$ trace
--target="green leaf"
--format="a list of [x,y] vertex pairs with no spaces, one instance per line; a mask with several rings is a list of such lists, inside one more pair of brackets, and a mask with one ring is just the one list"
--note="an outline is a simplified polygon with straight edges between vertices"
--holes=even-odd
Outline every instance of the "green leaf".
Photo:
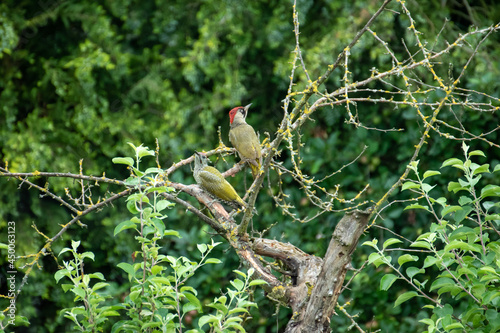
[[77,252],[77,248],[78,248],[81,242],[80,241],[76,241],[72,240],[71,243],[72,249],[76,252]]
[[[171,282],[169,278],[168,277],[160,276],[153,276],[155,277],[151,277],[150,280],[152,282],[155,284],[160,285],[170,286],[171,284]],[[154,267],[162,267],[157,265],[157,266]]]
[[152,218],[151,220],[153,223],[158,232],[158,234],[163,236],[165,231],[165,225],[163,221],[157,218]]
[[426,330],[430,333],[434,332],[435,328],[435,324],[433,320],[429,318],[419,320],[419,322],[421,322],[427,325],[428,325],[428,330]]
[[466,141],[462,141],[462,148],[465,154],[467,154],[468,150],[470,146],[469,146],[464,142]]
[[410,279],[413,279],[414,276],[418,274],[422,274],[426,272],[425,271],[424,269],[420,269],[416,267],[410,267],[406,269],[406,273]]
[[155,154],[156,153],[152,150],[149,150],[148,147],[142,146],[142,143],[140,146],[135,149],[136,150],[136,154],[141,158],[145,156],[154,156]]
[[202,307],[201,303],[196,296],[189,292],[185,292],[184,295],[189,301],[196,309],[198,312],[202,312]]
[[70,274],[68,270],[66,269],[59,269],[54,275],[54,277],[56,281],[56,283],[58,283],[60,279],[64,277],[65,276],[69,276]]
[[116,311],[112,310],[106,310],[108,311],[104,311],[100,313],[100,316],[105,317],[116,316],[120,316],[120,313]]
[[85,291],[80,287],[75,287],[70,290],[76,295],[83,299],[85,299],[85,295],[86,295]]
[[486,185],[481,191],[481,198],[489,197],[492,196],[496,196],[500,197],[500,187],[495,185]]
[[486,156],[482,151],[478,150],[473,150],[475,151],[471,151],[468,155],[469,157],[472,156],[481,156],[486,157]]
[[132,158],[128,157],[116,157],[112,159],[112,162],[115,164],[123,164],[127,165],[132,166],[134,165],[134,161]]
[[209,258],[204,262],[207,264],[218,264],[222,263],[222,261],[216,258]]
[[456,285],[455,281],[450,278],[445,277],[441,277],[441,278],[436,279],[432,284],[429,290],[429,291],[433,291],[433,290],[449,286],[454,286]]
[[103,282],[99,282],[97,283],[92,287],[92,291],[94,292],[109,285],[108,283]]
[[428,242],[424,241],[416,241],[411,244],[410,247],[416,247],[428,249],[430,250],[431,248],[430,244]]
[[414,161],[410,162],[410,164],[406,167],[412,170],[416,173],[417,173],[418,163],[419,165],[419,160]]
[[137,209],[134,201],[128,201],[126,204],[126,206],[129,212],[133,214],[137,214],[140,212]]
[[480,166],[479,167],[474,169],[473,174],[474,175],[482,173],[489,173],[489,164],[484,164]]
[[95,260],[95,256],[94,253],[88,251],[81,254],[81,259],[89,258],[90,259],[94,261]]
[[[147,225],[143,228],[143,233],[144,237],[148,236],[148,235],[152,234],[157,230],[151,226]],[[141,239],[145,242],[150,241],[146,238]],[[139,240],[138,238],[137,240]]]
[[418,295],[415,291],[410,291],[400,295],[396,300],[394,306],[395,307],[396,307],[405,302]]
[[137,290],[130,292],[129,297],[132,302],[137,303],[138,299],[139,299],[142,292],[140,289],[138,290]]
[[171,202],[167,200],[161,200],[157,202],[156,207],[157,211],[159,212],[169,207],[171,207],[175,205]]
[[484,295],[483,299],[483,303],[486,304],[491,304],[495,303],[493,302],[496,298],[500,298],[500,291],[493,290],[493,291],[488,292]]
[[408,254],[404,254],[398,258],[398,264],[401,266],[406,263],[412,261],[418,261],[418,258],[419,257]]
[[463,167],[463,162],[460,160],[456,158],[451,158],[446,160],[442,163],[441,168],[448,166],[457,166]]
[[378,250],[378,246],[377,245],[378,241],[379,240],[375,239],[372,241],[366,241],[361,245],[364,246],[370,246],[376,250]]
[[152,173],[160,173],[164,172],[163,170],[155,167],[151,167],[153,168],[149,168],[143,173],[147,174]]
[[422,190],[426,193],[430,192],[435,186],[436,188],[436,185],[432,186],[426,183],[422,183]]
[[147,188],[145,192],[148,193],[155,192],[157,193],[172,192],[173,188],[165,186],[160,186],[156,187],[151,187]]
[[442,218],[444,218],[447,214],[461,210],[462,210],[462,207],[453,205],[451,205],[442,209],[441,214]]
[[433,204],[436,203],[442,206],[443,207],[447,206],[446,205],[446,200],[447,202],[446,198],[442,197],[440,197],[437,199],[435,199],[431,197],[429,197],[429,199]]
[[459,202],[460,206],[463,206],[467,204],[472,202],[473,200],[470,198],[465,196],[461,196],[458,201],[458,204]]
[[441,262],[441,259],[431,256],[427,256],[424,261],[423,269],[424,268],[426,268],[436,264],[436,263]]
[[467,190],[469,190],[467,189],[471,186],[470,182],[462,180],[463,179],[458,179],[458,181],[461,187]]
[[[476,185],[482,177],[482,175],[477,175],[479,176],[473,177],[470,181],[470,186],[472,187],[476,186]],[[459,181],[460,183],[460,178]]]
[[134,177],[136,176],[132,176],[128,178],[127,178],[124,183],[127,186],[135,186],[139,185],[141,181],[140,178]]
[[178,231],[174,230],[167,230],[164,232],[164,236],[174,236],[178,238],[182,238],[181,237]]
[[449,240],[457,240],[455,239],[461,240],[465,240],[469,237],[475,238],[476,236],[476,231],[474,231],[474,229],[467,227],[462,226],[456,229],[450,234],[449,235]]
[[468,206],[463,206],[462,209],[455,212],[454,218],[457,223],[459,223],[463,221],[473,209],[473,207],[466,205]]
[[402,191],[409,189],[416,188],[420,188],[420,184],[409,181],[405,182],[402,186]]
[[197,247],[199,251],[203,254],[207,251],[207,245],[205,244],[197,244]]
[[369,264],[373,263],[376,267],[378,267],[382,264],[386,264],[391,262],[392,259],[393,258],[389,256],[385,257],[383,255],[375,252],[370,254],[368,260]]
[[[231,315],[237,313],[248,313],[248,310],[244,308],[240,307],[238,307],[231,309],[228,313],[228,315]],[[234,317],[227,320],[237,321],[241,321],[242,319],[238,317]]]
[[116,266],[118,267],[125,271],[128,275],[129,279],[130,282],[132,279],[135,275],[135,271],[133,265],[126,263],[120,263]]
[[439,171],[430,170],[426,171],[423,175],[423,179],[421,180],[424,180],[429,177],[436,175],[440,175],[441,173]]
[[61,287],[65,293],[69,290],[70,290],[75,286],[72,284],[62,284]]
[[254,279],[256,280],[252,280],[249,284],[249,286],[253,286],[267,284],[269,283],[265,281],[260,279]]
[[219,322],[221,320],[215,316],[211,315],[205,315],[200,318],[198,322],[198,327],[199,325],[200,329],[205,325],[211,323]]
[[463,329],[464,327],[460,322],[456,322],[454,323],[453,323],[449,325],[447,325],[444,329],[447,331],[449,331],[453,329]]
[[499,206],[500,208],[500,202],[496,203],[495,203],[491,201],[484,201],[483,203],[482,201],[482,206],[484,207],[486,211],[489,211],[492,207]]
[[239,324],[235,323],[231,323],[227,324],[227,327],[233,329],[229,331],[234,332],[237,330],[240,332],[246,332],[244,328]]
[[246,279],[247,275],[245,273],[238,270],[233,270],[233,272],[234,272],[241,276],[245,279]]
[[494,172],[500,171],[500,163],[496,165],[493,171]]
[[384,242],[383,246],[383,250],[384,250],[391,245],[399,243],[404,243],[400,240],[395,238],[392,238],[388,239],[388,240]]
[[458,240],[454,240],[445,246],[444,251],[447,252],[453,249],[458,249],[466,251],[479,252],[481,252],[481,246],[476,244],[471,244]]
[[151,268],[151,274],[154,276],[159,275],[165,268],[159,265],[156,265]]
[[484,219],[485,221],[489,221],[491,220],[495,221],[496,220],[500,220],[500,215],[498,214],[492,214],[490,215],[486,215]]
[[228,309],[224,304],[218,303],[211,303],[207,305],[207,306],[211,307],[219,311],[224,315],[227,315]]
[[451,316],[453,313],[453,307],[449,304],[444,304],[444,306],[442,307],[435,307],[433,311],[433,313],[437,315],[439,318],[443,318],[447,316]]
[[398,278],[396,275],[392,274],[387,274],[383,276],[380,282],[380,290],[382,290],[387,291]]
[[478,273],[484,274],[487,273],[497,274],[494,268],[493,268],[489,266],[485,266],[481,267],[478,271]]
[[128,229],[137,227],[136,226],[136,224],[130,220],[126,220],[128,221],[124,221],[117,225],[114,230],[114,236],[115,236],[122,231]]
[[227,297],[226,296],[222,296],[217,298],[216,298],[215,302],[222,303],[220,304],[225,304],[227,300]]
[[414,204],[407,206],[403,209],[405,210],[412,209],[423,209],[427,211],[429,211],[429,210],[428,206],[424,206],[417,204]]
[[453,191],[453,193],[456,193],[461,190],[467,190],[466,188],[461,186],[458,182],[449,182],[448,186],[448,190],[449,192]]
[[235,287],[237,291],[242,291],[244,287],[244,282],[238,279],[236,279],[229,282]]
[[182,307],[182,312],[186,314],[187,313],[194,310],[196,311],[200,311],[199,310],[193,303],[187,302],[189,303],[185,303]]

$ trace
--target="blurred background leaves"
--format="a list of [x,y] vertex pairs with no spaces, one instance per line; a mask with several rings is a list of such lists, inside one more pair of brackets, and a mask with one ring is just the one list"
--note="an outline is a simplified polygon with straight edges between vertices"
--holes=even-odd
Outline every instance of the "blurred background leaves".
[[[154,148],[156,138],[160,147],[160,164],[165,168],[198,150],[208,150],[217,146],[219,125],[226,145],[229,124],[227,113],[232,107],[252,103],[248,120],[259,132],[262,140],[266,132],[272,136],[283,115],[282,102],[286,95],[295,45],[291,1],[215,1],[151,0],[97,1],[6,0],[0,6],[0,159],[12,172],[53,171],[78,173],[81,158],[84,173],[124,179],[129,175],[126,168],[111,164],[112,157],[130,155],[129,141]],[[403,128],[404,132],[381,132],[355,128],[344,121],[347,117],[343,108],[323,108],[301,130],[304,147],[304,172],[323,177],[353,160],[368,145],[363,157],[324,185],[329,189],[340,183],[342,197],[351,198],[369,183],[370,187],[362,199],[377,200],[402,173],[422,130],[414,109],[377,104],[358,105],[361,122],[380,129]],[[311,79],[321,75],[380,5],[380,1],[297,0],[302,51]],[[56,254],[73,239],[82,241],[82,248],[96,253],[96,261],[85,269],[102,272],[113,285],[109,293],[121,298],[127,281],[115,264],[130,260],[136,245],[131,234],[123,233],[113,238],[113,227],[128,218],[125,206],[114,205],[83,219],[88,228],[73,227],[53,250]],[[1,178],[0,183],[0,229],[5,230],[7,221],[17,222],[17,255],[36,252],[45,242],[31,227],[32,223],[46,235],[53,235],[71,216],[57,203],[14,181]],[[439,47],[475,25],[484,27],[500,21],[500,5],[494,1],[406,1],[424,41]],[[390,304],[398,296],[377,290],[378,282],[384,273],[368,266],[352,283],[339,302],[351,301],[350,313],[359,313],[358,321],[368,330],[415,332],[420,314],[415,311],[418,301],[406,303],[395,309]],[[41,268],[32,273],[18,301],[20,312],[31,320],[30,332],[68,332],[69,322],[56,313],[70,303],[71,297],[55,285],[52,275],[57,268],[54,259],[49,255],[43,259]],[[307,225],[288,222],[268,197],[260,196],[257,205],[260,214],[253,224],[257,231],[277,223],[265,236],[289,242],[311,254],[323,255],[334,227],[342,214],[324,215]],[[497,34],[490,37],[470,66],[461,86],[499,97],[500,53],[499,38]],[[179,230],[184,237],[164,245],[165,252],[188,256],[196,252],[196,245],[212,237],[212,232],[192,215],[180,209],[169,211],[168,228]],[[401,41],[413,52],[416,47],[405,16],[396,14],[402,10],[395,4],[381,15],[372,28],[402,60],[408,54]],[[370,77],[372,67],[384,70],[391,68],[389,55],[366,34],[351,52],[350,69],[354,80]],[[192,283],[208,301],[223,288],[231,271],[238,268],[238,259],[221,245],[214,253],[224,259],[224,266],[195,277]],[[260,293],[255,294],[260,305],[247,329],[252,332],[275,332],[286,324],[287,310],[282,308],[277,315],[275,306]],[[404,235],[417,235],[426,222],[397,206],[386,212],[379,224]],[[431,169],[460,149],[459,143],[432,136],[422,152],[421,167]],[[469,131],[477,134],[487,132],[499,124],[493,114],[468,112],[458,109],[444,117],[467,122]],[[462,47],[447,56],[444,76],[456,77],[471,53],[470,48]],[[302,198],[299,186],[284,178],[286,190],[302,216],[312,214],[314,207]],[[326,87],[330,92],[342,85],[343,70],[339,69],[327,80]],[[185,167],[171,177],[174,182],[193,183],[190,167]],[[338,332],[348,331],[350,320],[340,315],[332,319]],[[62,194],[68,182],[51,178],[50,189]],[[358,268],[367,257],[368,250],[358,249],[353,265]],[[484,142],[477,146],[498,163],[499,155]],[[298,70],[296,90],[303,89],[307,81],[304,73]],[[240,174],[231,180],[243,194],[245,177]],[[106,195],[113,187],[95,187],[92,195]],[[217,161],[217,167],[222,170],[231,166],[234,160]],[[371,228],[366,238],[383,237],[380,230]],[[429,72],[421,72],[420,80],[432,80]],[[36,179],[38,185],[45,186],[47,179]],[[499,143],[498,132],[489,140]],[[3,273],[5,256],[0,257]],[[374,89],[387,89],[375,83]]]

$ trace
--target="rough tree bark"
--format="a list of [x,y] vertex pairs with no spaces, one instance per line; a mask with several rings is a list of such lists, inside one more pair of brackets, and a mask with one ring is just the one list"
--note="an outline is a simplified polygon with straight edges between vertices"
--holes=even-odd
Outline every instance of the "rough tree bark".
[[365,228],[369,220],[370,212],[356,210],[345,215],[338,224],[334,231],[328,248],[322,264],[321,271],[314,281],[309,281],[312,285],[312,289],[304,299],[305,300],[293,308],[294,316],[289,322],[285,331],[286,333],[313,332],[331,332],[330,323],[330,319],[334,313],[334,311],[346,273],[350,266],[351,258],[359,239]]
[[330,321],[334,311],[346,273],[349,268],[352,255],[363,232],[369,220],[369,211],[362,211],[356,210],[345,215],[338,224],[334,231],[324,259],[309,255],[290,244],[286,244],[271,240],[263,239],[253,239],[253,250],[256,254],[274,258],[283,262],[289,269],[288,273],[292,278],[292,285],[277,284],[271,286],[267,296],[291,307],[293,311],[293,316],[289,322],[285,332],[290,333],[331,332]]

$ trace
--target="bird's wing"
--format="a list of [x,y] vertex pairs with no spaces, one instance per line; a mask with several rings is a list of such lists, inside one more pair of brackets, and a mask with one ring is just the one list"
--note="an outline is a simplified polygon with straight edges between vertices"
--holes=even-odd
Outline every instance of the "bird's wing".
[[208,171],[201,171],[200,174],[200,179],[201,177],[203,183],[208,185],[212,188],[221,188],[220,184],[222,184],[221,179],[222,178],[218,175]]
[[249,136],[245,142],[239,143],[239,147],[236,147],[238,151],[243,151],[247,152],[247,155],[242,157],[251,163],[257,165],[254,160],[261,159],[261,149],[259,140],[256,134],[254,128],[247,124],[245,124],[240,126],[246,126],[246,132]]
[[255,138],[254,139],[252,142],[253,142],[257,143],[253,145],[253,148],[255,152],[255,158],[260,160],[262,155],[260,142],[254,130],[253,135]]
[[[226,201],[230,201],[234,200],[237,195],[231,185],[223,178],[221,174],[217,170],[217,173],[206,171],[200,171],[200,177],[202,180],[203,187],[211,193],[221,199]],[[230,187],[223,187],[227,184]],[[204,169],[211,168],[213,167],[207,167]],[[215,168],[212,169],[216,170]]]

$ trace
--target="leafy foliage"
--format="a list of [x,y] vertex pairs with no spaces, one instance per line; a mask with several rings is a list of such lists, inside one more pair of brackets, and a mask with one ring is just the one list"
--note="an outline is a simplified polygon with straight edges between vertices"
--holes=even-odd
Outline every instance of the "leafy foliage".
[[[500,330],[500,319],[498,315],[500,306],[500,293],[497,286],[500,281],[500,241],[498,230],[500,223],[500,186],[493,184],[482,185],[481,179],[500,170],[500,163],[491,172],[488,164],[477,164],[471,160],[477,156],[487,157],[481,150],[469,151],[469,146],[462,144],[465,159],[451,158],[443,162],[441,168],[452,167],[459,169],[463,174],[463,178],[448,183],[448,191],[454,195],[460,192],[465,192],[451,205],[445,197],[435,198],[430,192],[436,187],[429,184],[430,177],[440,176],[442,172],[431,170],[426,171],[420,177],[417,161],[408,166],[414,173],[417,179],[403,184],[402,189],[414,192],[426,204],[410,204],[405,209],[419,209],[428,212],[434,221],[429,225],[429,229],[409,244],[409,248],[420,249],[425,255],[421,258],[412,254],[386,255],[392,245],[404,243],[401,239],[393,238],[386,240],[380,249],[376,240],[363,243],[377,250],[369,256],[369,262],[376,266],[387,265],[397,274],[385,274],[380,281],[380,290],[389,290],[397,280],[402,280],[409,284],[413,290],[400,294],[394,303],[395,307],[416,297],[424,298],[427,303],[424,307],[432,310],[432,316],[419,320],[427,326],[427,332],[494,332]],[[421,266],[408,266],[408,264],[421,262]],[[397,257],[397,266],[393,262]]]
[[[104,325],[110,316],[120,316],[119,310],[126,310],[127,318],[114,323],[110,332],[127,332],[131,331],[152,332],[162,331],[183,332],[185,317],[192,312],[203,312],[201,302],[198,298],[198,291],[185,283],[205,264],[222,264],[219,259],[207,257],[219,243],[197,244],[201,257],[200,262],[194,262],[183,256],[176,257],[159,253],[161,248],[158,244],[163,238],[173,236],[180,237],[178,231],[165,229],[165,220],[167,216],[161,211],[174,205],[167,200],[161,199],[161,194],[174,191],[170,187],[156,186],[164,171],[157,168],[149,168],[142,172],[140,166],[143,157],[154,156],[155,153],[142,145],[137,147],[130,143],[135,152],[135,159],[128,157],[116,157],[113,162],[130,166],[133,174],[127,181],[128,185],[136,187],[139,191],[127,197],[127,207],[134,216],[116,226],[114,236],[131,228],[138,234],[135,238],[141,248],[132,257],[141,261],[134,264],[123,262],[116,265],[126,273],[130,284],[128,295],[123,302],[112,306],[101,306],[105,299],[97,290],[108,287],[109,283],[99,282],[90,287],[91,279],[106,280],[102,273],[84,274],[84,259],[95,259],[93,252],[76,253],[81,242],[72,241],[72,248],[65,248],[59,253],[72,252],[74,260],[64,262],[64,266],[54,274],[57,282],[66,276],[73,283],[61,285],[65,292],[69,290],[76,295],[75,301],[82,301],[85,306],[76,306],[62,311],[65,317],[72,320],[76,325],[73,329],[77,331],[86,332],[104,331]],[[258,306],[253,302],[248,300],[249,288],[266,282],[258,279],[250,280],[254,272],[251,268],[247,274],[240,271],[234,271],[245,280],[235,279],[230,282],[235,289],[229,289],[226,296],[220,296],[207,306],[216,309],[217,313],[213,315],[204,315],[199,320],[199,329],[192,329],[187,332],[201,332],[202,327],[208,323],[216,332],[231,330],[245,331],[240,323],[244,320],[237,315],[248,312],[247,308]],[[152,195],[152,201],[147,195]]]

